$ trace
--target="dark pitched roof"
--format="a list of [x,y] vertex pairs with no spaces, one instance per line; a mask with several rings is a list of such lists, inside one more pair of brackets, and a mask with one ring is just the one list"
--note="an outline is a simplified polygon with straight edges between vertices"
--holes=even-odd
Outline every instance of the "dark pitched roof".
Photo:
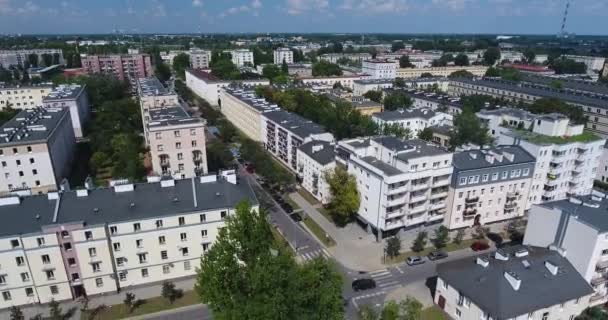
[[[529,163],[537,161],[532,155],[519,146],[499,146],[497,147],[480,150],[475,150],[463,151],[455,153],[453,157],[453,164],[456,170],[464,170],[477,169],[510,165],[524,163]],[[510,153],[514,156],[512,161],[503,156],[502,161],[497,161],[496,159],[491,163],[486,160],[486,156],[491,152],[498,154]]]
[[597,196],[588,195],[575,197],[578,201],[572,202],[568,199],[538,204],[540,206],[552,209],[559,209],[558,213],[569,213],[577,216],[577,219],[589,225],[600,232],[608,232],[608,200],[603,197],[598,191]]
[[[335,156],[334,147],[331,143],[324,141],[311,141],[302,145],[298,148],[311,158],[322,165],[326,165],[334,161],[335,161]],[[322,146],[322,149],[317,151],[313,151],[313,146]]]
[[[509,261],[503,261],[492,258],[489,254],[478,255],[489,260],[488,266],[484,267],[476,263],[476,257],[463,259],[444,263],[437,266],[437,272],[440,278],[460,292],[494,319],[506,319],[527,314],[534,311],[592,294],[594,290],[567,260],[557,252],[538,247],[526,247],[517,246],[506,249],[501,249],[509,255]],[[522,281],[518,290],[514,289],[504,276],[505,271],[513,272]],[[545,260],[559,267],[557,275],[552,275],[545,266]],[[521,258],[515,257],[514,253],[524,248],[528,249],[529,255]],[[529,264],[527,267],[524,261]]]
[[263,114],[263,116],[295,134],[301,138],[305,138],[311,135],[320,134],[326,133],[326,131],[319,125],[294,113],[291,113],[284,110],[278,109],[278,110],[267,112]]
[[55,130],[66,118],[69,119],[69,109],[50,107],[52,108],[39,108],[27,109],[21,110],[15,117],[0,126],[0,145],[5,146],[26,144],[39,143],[45,142],[55,131]]

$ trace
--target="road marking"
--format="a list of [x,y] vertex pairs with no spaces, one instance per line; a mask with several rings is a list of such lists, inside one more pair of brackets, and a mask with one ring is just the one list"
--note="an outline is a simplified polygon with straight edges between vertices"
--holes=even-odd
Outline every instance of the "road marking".
[[390,274],[385,274],[387,275],[377,276],[372,276],[373,279],[377,281],[381,281],[387,279],[389,279],[393,276]]
[[303,250],[304,249],[309,248],[309,245],[305,245],[300,247],[299,246],[299,250]]
[[327,257],[331,257],[331,255],[327,250],[323,248],[322,250],[326,255]]
[[387,293],[383,290],[377,292],[365,295],[358,296],[351,298],[354,300],[352,301],[363,299],[365,299],[385,294]]
[[398,285],[394,285],[381,288],[387,292],[389,292],[395,289],[403,287],[401,284],[396,284]]
[[400,268],[398,265],[396,268],[402,275],[404,272],[401,268],[400,270]]
[[302,256],[304,260],[308,260],[310,259],[309,254],[310,253],[304,253],[300,255]]
[[389,271],[386,269],[380,269],[382,270],[378,270],[370,272],[370,274],[383,273]]
[[399,283],[399,281],[390,281],[392,282],[383,283],[382,282],[379,286],[383,288],[389,286],[394,285]]
[[376,278],[378,278],[388,275],[390,276],[391,275],[390,271],[386,270],[388,271],[386,271],[379,273],[373,273],[372,272],[371,277]]

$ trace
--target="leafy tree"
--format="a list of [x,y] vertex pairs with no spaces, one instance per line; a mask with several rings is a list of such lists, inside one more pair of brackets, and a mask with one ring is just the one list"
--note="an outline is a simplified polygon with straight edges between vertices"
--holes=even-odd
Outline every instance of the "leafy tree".
[[413,102],[411,98],[403,91],[392,91],[386,95],[383,100],[385,110],[391,111],[396,110],[402,108],[408,108],[412,106]]
[[430,78],[434,77],[432,73],[427,72],[423,72],[420,76],[420,78]]
[[404,55],[399,58],[399,62],[400,68],[412,68],[416,67],[410,62],[410,60],[409,56],[405,55]]
[[158,78],[160,81],[165,82],[170,79],[171,75],[171,71],[168,65],[164,63],[161,61],[162,62],[156,64],[155,67],[155,74]]
[[608,313],[600,307],[596,306],[597,307],[590,307],[584,310],[582,314],[576,317],[576,320],[600,320],[605,319],[608,317]]
[[563,87],[563,83],[561,81],[557,80],[553,80],[550,82],[550,86],[553,88],[558,89],[562,89]]
[[28,62],[31,67],[38,67],[39,62],[39,58],[37,54],[33,53],[28,55]]
[[434,238],[431,241],[435,247],[436,249],[440,250],[444,248],[446,248],[445,247],[449,241],[449,231],[445,226],[441,225],[440,227],[435,230]]
[[418,135],[418,138],[426,141],[432,141],[433,137],[433,131],[429,128],[427,127],[420,131]]
[[53,298],[49,304],[49,320],[66,320],[71,319],[74,314],[76,310],[76,308],[70,308],[65,314],[63,311],[60,307],[60,305],[58,301],[57,303]]
[[493,67],[489,67],[486,72],[485,75],[487,77],[500,77],[501,75],[500,71],[497,68]]
[[376,102],[381,103],[382,99],[382,95],[383,95],[382,91],[378,90],[371,90],[363,94],[364,97]]
[[185,70],[190,67],[190,58],[188,54],[184,53],[179,53],[173,60],[173,69],[178,77],[182,78],[182,80],[185,76]]
[[497,47],[491,47],[487,48],[483,55],[483,62],[485,65],[492,66],[500,59],[501,55],[500,49]]
[[11,72],[0,65],[0,82],[9,83],[11,83],[13,80],[13,76]]
[[471,72],[464,70],[459,70],[454,72],[453,72],[447,77],[450,78],[462,78],[460,77],[467,78],[471,78],[476,77]]
[[211,73],[215,76],[221,79],[232,80],[236,80],[240,78],[240,73],[237,67],[233,63],[231,59],[230,54],[216,53],[212,57],[210,65]]
[[331,194],[331,200],[327,207],[328,212],[337,223],[341,225],[345,225],[359,209],[360,201],[360,195],[357,189],[357,185],[355,177],[347,172],[344,168],[338,166],[332,171],[326,172],[323,178],[325,179],[329,186]]
[[536,114],[555,113],[560,113],[565,115],[569,117],[573,122],[581,124],[585,123],[586,119],[584,114],[582,108],[575,106],[570,105],[558,99],[554,98],[542,98],[534,101],[531,105],[527,106],[527,110],[531,112]]
[[533,63],[535,60],[536,54],[534,49],[530,48],[526,48],[523,53],[524,58],[527,63]]
[[465,235],[465,231],[463,229],[459,229],[454,237],[452,241],[453,243],[458,245],[458,244],[462,243],[463,240]]
[[466,54],[460,53],[462,54],[458,54],[454,59],[454,64],[457,66],[469,66],[470,64],[468,56]]
[[405,80],[401,77],[396,77],[394,81],[394,86],[397,88],[404,88],[405,86]]
[[53,59],[52,58],[52,63],[53,65],[57,65],[60,64],[60,57],[59,53],[53,53],[52,57]]
[[427,232],[423,231],[420,231],[417,235],[417,236],[412,245],[411,249],[415,252],[420,252],[424,250],[426,246],[427,240]]
[[399,50],[405,49],[405,43],[404,45],[403,41],[393,41],[391,48],[391,51],[394,52],[398,51]]
[[18,306],[14,306],[10,307],[10,320],[25,320],[25,318],[22,311],[21,310]]
[[575,61],[571,59],[563,58],[553,60],[550,64],[550,67],[558,74],[583,74],[587,72],[587,67],[584,63]]
[[284,74],[288,74],[289,72],[288,64],[287,63],[285,60],[283,60],[281,66],[281,72]]
[[522,80],[522,76],[520,71],[514,68],[502,68],[500,69],[501,77],[502,79],[511,81],[515,81],[517,82]]
[[465,107],[462,112],[454,117],[454,125],[455,129],[452,134],[450,142],[450,146],[453,148],[464,144],[471,143],[481,146],[489,144],[491,141],[491,137],[489,136],[487,127],[482,124],[471,108]]
[[166,299],[169,300],[170,304],[172,304],[183,295],[183,291],[179,289],[176,289],[174,283],[169,281],[164,281],[162,284],[161,296]]
[[341,69],[340,68],[337,64],[334,64],[324,60],[322,60],[317,62],[312,65],[312,75],[316,77],[319,76],[339,76],[343,74]]
[[236,206],[235,215],[230,217],[211,248],[202,258],[195,289],[203,303],[207,304],[217,319],[319,319],[343,319],[344,314],[341,296],[342,280],[340,274],[324,259],[315,259],[301,265],[297,263],[291,253],[280,249],[280,245],[275,242],[265,211],[253,210],[247,202],[241,202]]
[[396,123],[392,123],[394,124],[386,124],[382,127],[381,134],[384,135],[388,136],[392,136],[406,140],[408,140],[412,138],[412,134],[411,129],[402,127],[402,126]]
[[398,236],[394,236],[387,239],[385,248],[386,254],[388,257],[392,258],[396,257],[400,254],[401,246],[401,241]]
[[390,301],[386,303],[382,311],[380,316],[380,320],[419,320],[421,316],[422,304],[417,300],[408,296],[405,300],[398,303],[394,301]]
[[41,55],[43,61],[43,65],[46,67],[51,66],[53,61],[53,56],[50,54],[46,54],[46,53]]
[[378,319],[378,315],[374,308],[369,305],[364,305],[359,308],[358,315],[359,320],[376,320]]
[[207,160],[207,164],[209,172],[219,172],[219,170],[228,168],[233,165],[233,157],[231,152],[230,152],[226,143],[218,139],[214,139],[214,140],[207,144],[206,152]]
[[277,65],[272,64],[268,64],[263,67],[262,74],[265,78],[267,78],[271,80],[281,74],[281,70],[280,69]]
[[125,294],[125,298],[123,301],[124,305],[126,306],[129,311],[129,313],[132,313],[134,304],[136,299],[136,298],[135,294],[128,292]]

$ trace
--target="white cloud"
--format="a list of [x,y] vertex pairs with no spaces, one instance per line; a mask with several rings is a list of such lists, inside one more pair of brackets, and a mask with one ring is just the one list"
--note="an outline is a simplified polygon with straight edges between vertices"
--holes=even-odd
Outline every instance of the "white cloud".
[[16,9],[16,13],[21,14],[28,14],[37,13],[40,9],[40,7],[36,4],[31,1],[27,1],[23,6]]
[[299,15],[311,11],[326,12],[329,8],[329,4],[328,0],[287,0],[286,9],[287,13],[291,15]]
[[436,7],[443,9],[447,9],[453,11],[460,11],[464,10],[468,3],[472,2],[472,0],[432,0],[432,4]]
[[153,1],[153,6],[151,12],[152,10],[152,15],[156,17],[165,17],[167,16],[167,12],[165,7],[164,4],[161,3],[157,1]]
[[251,4],[251,8],[256,9],[260,9],[262,6],[262,2],[259,0],[253,0]]
[[12,12],[12,7],[10,1],[11,0],[0,0],[0,14],[7,14]]
[[224,18],[230,15],[234,15],[242,13],[251,12],[252,15],[257,16],[259,15],[259,10],[262,6],[262,4],[260,0],[253,0],[250,5],[246,5],[246,4],[239,6],[231,7],[227,9],[221,13],[219,15],[220,18]]
[[339,9],[347,11],[354,11],[360,14],[383,14],[390,13],[399,14],[408,11],[409,7],[407,0],[345,0],[339,7]]
[[201,0],[193,0],[192,2],[192,6],[195,7],[202,7],[203,4]]

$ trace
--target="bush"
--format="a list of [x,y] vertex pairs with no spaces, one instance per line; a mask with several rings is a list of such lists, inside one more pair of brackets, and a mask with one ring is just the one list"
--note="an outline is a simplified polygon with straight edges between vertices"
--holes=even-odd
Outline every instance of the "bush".
[[481,251],[489,249],[490,247],[488,243],[484,241],[476,241],[471,245],[471,249],[474,251]]

